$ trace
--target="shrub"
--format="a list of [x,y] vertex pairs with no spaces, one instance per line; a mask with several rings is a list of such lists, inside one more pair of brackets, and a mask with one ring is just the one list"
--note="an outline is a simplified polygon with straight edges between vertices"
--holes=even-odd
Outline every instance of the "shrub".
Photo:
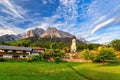
[[111,43],[109,45],[109,46],[114,48],[115,50],[120,51],[120,40],[115,40],[111,41]]
[[26,60],[29,62],[37,61],[41,61],[43,59],[43,55],[41,53],[40,55],[34,56],[29,56]]
[[120,51],[116,51],[116,55],[119,60],[120,58]]
[[96,60],[94,61],[98,62],[96,61],[101,62],[104,64],[105,61],[108,60],[116,60],[117,58],[115,54],[115,52],[113,48],[102,48],[98,50],[98,55],[97,53]]
[[67,53],[63,50],[60,50],[59,55],[61,57],[65,55]]
[[5,62],[6,60],[2,58],[0,58],[0,62]]
[[82,57],[87,60],[92,60],[94,62],[96,56],[96,52],[95,51],[91,51],[88,49],[86,49],[82,51]]
[[58,56],[56,57],[55,58],[55,62],[57,63],[61,62],[61,58]]
[[28,62],[33,62],[33,60],[32,56],[30,56],[25,60]]

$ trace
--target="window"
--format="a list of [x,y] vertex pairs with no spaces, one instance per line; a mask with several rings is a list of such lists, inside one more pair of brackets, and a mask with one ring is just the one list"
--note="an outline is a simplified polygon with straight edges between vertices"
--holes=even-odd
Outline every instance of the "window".
[[19,56],[14,55],[11,57],[15,58],[19,58]]
[[23,58],[26,58],[26,56],[23,56]]

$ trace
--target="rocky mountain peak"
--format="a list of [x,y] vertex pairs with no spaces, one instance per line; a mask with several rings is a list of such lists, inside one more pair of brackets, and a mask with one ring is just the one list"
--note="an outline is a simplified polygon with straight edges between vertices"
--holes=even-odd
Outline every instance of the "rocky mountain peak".
[[37,37],[38,37],[44,33],[44,30],[41,28],[36,28],[32,30],[29,30],[25,33],[24,38]]
[[60,32],[54,27],[50,28],[50,27],[44,32],[45,33],[40,36],[42,38],[48,37],[52,38],[55,37],[60,38],[62,36],[58,33]]

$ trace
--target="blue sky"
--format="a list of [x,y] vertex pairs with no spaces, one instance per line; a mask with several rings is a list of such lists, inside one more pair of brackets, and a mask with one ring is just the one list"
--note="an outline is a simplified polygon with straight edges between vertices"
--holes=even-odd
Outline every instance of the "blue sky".
[[57,29],[66,31],[71,33],[77,36],[77,38],[80,38],[81,37],[86,39],[87,41],[95,43],[102,43],[102,44],[110,42],[112,40],[116,39],[120,39],[120,0],[0,0],[0,35],[9,34],[16,34],[23,33],[28,30],[31,29],[38,27],[45,29],[46,29],[49,27],[56,27]]

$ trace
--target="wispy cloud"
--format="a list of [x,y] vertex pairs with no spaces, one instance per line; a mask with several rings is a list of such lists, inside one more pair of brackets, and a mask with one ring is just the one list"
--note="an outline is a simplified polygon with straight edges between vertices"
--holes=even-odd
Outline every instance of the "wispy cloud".
[[92,31],[92,35],[93,34],[100,29],[114,22],[116,20],[112,18],[113,19],[110,19],[102,23],[97,25]]
[[[15,17],[23,18],[23,15],[22,17],[21,13],[18,12],[14,5],[16,4],[10,2],[10,0],[0,0],[0,4],[1,4],[9,10],[10,12],[7,11],[7,13],[11,13],[9,14]],[[5,9],[4,12],[6,12]],[[11,14],[12,13],[14,14]]]
[[27,12],[25,10],[14,2],[11,1],[13,0],[0,0],[0,5],[1,5],[0,7],[1,11],[0,9],[1,12],[7,14],[4,16],[5,15],[0,15],[0,37],[1,35],[10,34],[17,34],[25,32],[23,31],[25,30],[21,28],[16,25],[18,20],[20,23],[24,18],[24,14]]
[[[107,13],[105,10],[106,14],[101,14],[101,17],[97,19],[96,20],[93,24],[93,28],[94,27],[91,33],[93,34],[101,29],[105,27],[108,27],[112,25],[116,25],[115,24],[120,22],[120,19],[118,17],[120,16],[119,12],[120,10],[120,6],[116,4],[119,4],[116,2],[120,2],[119,0],[118,0],[113,3],[111,2],[109,2],[109,4],[111,3],[113,4],[109,5],[109,6],[110,9]],[[102,5],[104,8],[106,5]],[[111,6],[112,6],[112,7],[111,8]],[[114,7],[113,8],[113,6],[114,6]],[[100,7],[100,9],[101,9],[101,8]],[[103,9],[103,11],[104,11],[104,10]],[[108,6],[108,5],[107,5],[107,6]]]

